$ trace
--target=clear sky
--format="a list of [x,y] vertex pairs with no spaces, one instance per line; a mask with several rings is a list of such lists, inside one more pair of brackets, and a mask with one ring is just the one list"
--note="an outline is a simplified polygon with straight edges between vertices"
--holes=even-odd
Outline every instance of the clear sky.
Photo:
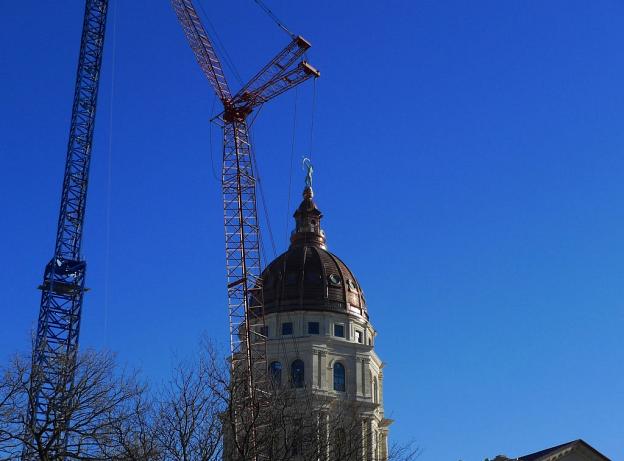
[[[617,0],[514,0],[312,1],[265,0],[285,23],[313,43],[308,60],[323,73],[316,85],[316,108],[313,114],[314,85],[309,83],[264,107],[254,126],[254,139],[276,251],[283,252],[304,181],[299,159],[311,154],[316,167],[315,190],[331,250],[347,262],[365,289],[372,321],[379,333],[376,350],[385,362],[385,412],[396,421],[391,436],[398,441],[414,438],[424,448],[423,460],[478,461],[497,454],[520,455],[581,437],[613,459],[624,459],[624,205],[624,2]],[[208,122],[218,107],[166,0],[112,0],[99,103],[84,246],[89,287],[82,325],[82,346],[117,350],[120,360],[158,381],[166,374],[174,355],[193,353],[202,331],[225,345],[227,328],[221,196],[219,182],[220,132]],[[3,257],[0,338],[0,356],[27,350],[39,303],[38,283],[52,253],[83,9],[83,1],[4,1],[0,2],[0,136]],[[242,80],[248,78],[290,40],[251,0],[202,1]]]

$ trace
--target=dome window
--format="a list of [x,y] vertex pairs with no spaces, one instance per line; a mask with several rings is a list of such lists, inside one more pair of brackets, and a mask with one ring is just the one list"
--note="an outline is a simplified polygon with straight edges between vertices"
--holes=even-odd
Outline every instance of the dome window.
[[340,276],[334,273],[333,272],[330,276],[329,274],[329,282],[333,285],[339,286],[341,284],[341,280]]
[[357,292],[357,288],[353,280],[349,279],[347,280],[347,284],[350,290],[354,292]]
[[334,381],[333,386],[335,391],[344,392],[346,388],[345,369],[344,365],[338,362],[336,362],[333,367],[333,379]]
[[356,341],[361,344],[363,344],[364,340],[363,339],[363,332],[359,330],[356,330]]
[[305,372],[304,371],[304,362],[298,359],[291,363],[291,386],[296,388],[300,388],[304,387]]
[[293,333],[293,323],[291,322],[285,322],[281,324],[282,330],[282,335],[292,335]]
[[319,335],[320,333],[320,327],[319,322],[308,322],[308,334],[313,335]]
[[345,337],[344,326],[343,324],[334,324],[334,336],[343,338]]

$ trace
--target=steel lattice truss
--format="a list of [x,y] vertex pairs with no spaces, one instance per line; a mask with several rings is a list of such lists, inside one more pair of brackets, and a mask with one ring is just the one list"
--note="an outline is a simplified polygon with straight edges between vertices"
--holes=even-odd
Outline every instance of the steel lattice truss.
[[[53,459],[63,459],[66,444],[68,417],[66,413],[67,400],[73,383],[73,368],[78,348],[81,312],[85,287],[86,262],[81,258],[81,245],[87,193],[88,179],[100,72],[104,43],[108,0],[87,0],[85,10],[71,121],[54,256],[45,267],[37,332],[33,354],[31,385],[34,397],[30,403],[29,414],[29,423],[32,432],[42,434],[39,443],[54,446]],[[29,450],[25,450],[24,459],[30,459]]]
[[[246,120],[253,109],[310,78],[319,76],[319,72],[300,58],[311,45],[304,39],[297,36],[237,93],[232,96],[220,62],[210,39],[200,20],[191,0],[170,0],[182,28],[200,66],[223,105],[223,111],[219,117],[223,130],[224,142],[222,180],[224,211],[226,262],[231,348],[231,361],[233,372],[243,372],[247,379],[246,395],[237,401],[242,408],[235,411],[243,421],[252,421],[250,429],[255,441],[257,411],[261,411],[267,384],[266,341],[262,294],[260,239],[260,232],[256,201],[256,181],[251,148]],[[252,447],[251,459],[257,459],[263,457],[260,449]]]
[[[243,358],[248,362],[245,367],[249,369],[253,365],[259,370],[266,369],[266,347],[263,329],[262,296],[260,240],[260,233],[256,203],[256,188],[247,126],[245,122],[234,121],[223,125],[224,139],[222,181],[224,212],[228,306],[232,352],[236,359]],[[257,375],[249,374],[249,379],[262,379]],[[248,341],[252,347],[247,347]]]

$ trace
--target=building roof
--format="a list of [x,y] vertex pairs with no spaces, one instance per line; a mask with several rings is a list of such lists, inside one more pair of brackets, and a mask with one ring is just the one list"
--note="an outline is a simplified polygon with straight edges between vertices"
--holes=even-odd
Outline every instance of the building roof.
[[[552,461],[561,459],[565,460],[564,456],[578,450],[592,456],[586,460],[590,461],[612,461],[580,438],[573,441],[545,449],[540,451],[516,458],[512,458],[516,461]],[[497,456],[493,461],[512,461],[512,459],[502,456]]]
[[589,450],[594,455],[596,460],[609,461],[609,459],[594,448],[581,439],[578,439],[573,441],[553,447],[537,452],[518,458],[519,461],[544,461],[549,460],[575,450]]
[[297,310],[318,310],[345,313],[368,319],[367,309],[363,291],[354,275],[342,260],[327,250],[325,234],[320,225],[323,216],[314,201],[312,188],[308,186],[304,189],[303,200],[294,214],[296,226],[291,236],[291,244],[288,250],[279,256],[267,266],[262,275],[263,283],[264,314]]

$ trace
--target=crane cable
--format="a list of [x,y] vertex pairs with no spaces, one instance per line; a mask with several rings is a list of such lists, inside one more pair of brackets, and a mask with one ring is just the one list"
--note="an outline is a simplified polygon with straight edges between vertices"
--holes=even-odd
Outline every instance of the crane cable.
[[313,149],[314,126],[316,107],[317,92],[316,83],[317,78],[313,78],[313,96],[312,105],[311,124],[310,129],[309,152],[309,157],[312,161]]
[[[213,123],[209,123],[209,145],[211,164],[211,170],[213,177],[216,182],[220,182],[215,169],[214,163],[213,142]],[[212,104],[210,113],[211,121],[213,120],[214,112],[215,105],[218,98],[214,96]]]
[[108,126],[109,135],[108,140],[107,165],[105,227],[105,247],[104,270],[104,292],[103,307],[104,313],[103,326],[104,346],[108,346],[108,324],[110,280],[110,267],[111,215],[112,193],[112,155],[113,133],[114,98],[115,92],[116,44],[118,3],[114,2],[113,24],[112,37],[112,56],[111,69],[109,115]]
[[[273,234],[272,229],[270,218],[264,192],[262,185],[262,181],[260,179],[260,175],[257,162],[254,162],[256,173],[256,181],[259,186],[260,196],[269,235],[269,237],[273,252],[273,258],[277,257],[277,251],[275,241]],[[265,268],[267,264],[267,262],[265,258]],[[266,252],[263,253],[266,259]]]
[[289,171],[288,192],[287,200],[286,221],[286,242],[288,242],[288,232],[290,219],[292,187],[293,165],[295,149],[297,118],[298,96],[298,87],[295,87],[295,94],[293,116],[293,123],[291,143],[290,167]]
[[[291,143],[291,152],[289,178],[287,221],[286,225],[287,231],[290,212],[291,193],[293,172],[294,156],[296,144],[296,134],[298,106],[298,88],[296,86],[293,115],[293,123]],[[279,330],[280,326],[278,323],[276,335],[279,339],[279,359],[284,361],[286,366],[282,366],[282,370],[286,373],[288,379],[292,379],[291,372],[292,363],[288,360],[293,358],[288,352],[286,340]],[[295,359],[300,359],[301,357],[298,338],[294,331],[296,323],[295,315],[291,312],[287,312],[281,315],[286,316],[286,320],[293,324],[293,333],[290,337],[290,342]],[[313,411],[312,396],[310,392],[305,392],[305,411],[308,413]],[[280,299],[284,299],[286,287],[285,285],[286,263],[284,259],[281,271],[284,276],[281,283],[281,290]],[[310,150],[311,150],[313,127],[313,123],[316,101],[316,85],[314,89],[312,108],[312,123],[310,135]],[[313,368],[310,371],[310,389],[314,389],[314,377],[312,372]],[[307,251],[304,251],[304,260],[302,266],[304,272],[303,276],[305,280],[305,270],[307,255]],[[300,336],[305,336],[305,324],[301,324],[302,330]],[[304,248],[307,243],[307,236],[304,236]],[[304,372],[304,387],[306,387],[305,380],[305,369]],[[318,373],[322,373],[319,368]],[[311,158],[311,151],[309,155]]]
[[240,85],[242,85],[243,81],[240,74],[237,69],[226,48],[221,40],[216,28],[212,23],[209,16],[206,11],[201,0],[197,2],[203,14],[205,22],[206,22],[212,31],[211,38],[215,37],[214,38],[214,44],[219,47],[220,54],[222,55],[225,64],[230,70]]
[[261,1],[263,0],[253,0],[269,17],[271,19],[276,23],[276,25],[280,28],[292,38],[297,36],[291,32],[279,18]]
[[[273,252],[273,257],[277,257],[277,251],[269,214],[264,192],[257,158],[253,149],[250,149],[250,153],[254,175],[257,187],[257,191],[259,196],[268,231],[269,237]],[[267,267],[266,252],[261,248],[264,248],[262,238],[260,238],[259,243],[262,257],[264,260],[264,266]],[[251,126],[248,126],[248,132],[251,146],[255,145],[252,133]],[[257,221],[261,221],[259,217]],[[258,211],[258,215],[260,215],[259,210]]]

